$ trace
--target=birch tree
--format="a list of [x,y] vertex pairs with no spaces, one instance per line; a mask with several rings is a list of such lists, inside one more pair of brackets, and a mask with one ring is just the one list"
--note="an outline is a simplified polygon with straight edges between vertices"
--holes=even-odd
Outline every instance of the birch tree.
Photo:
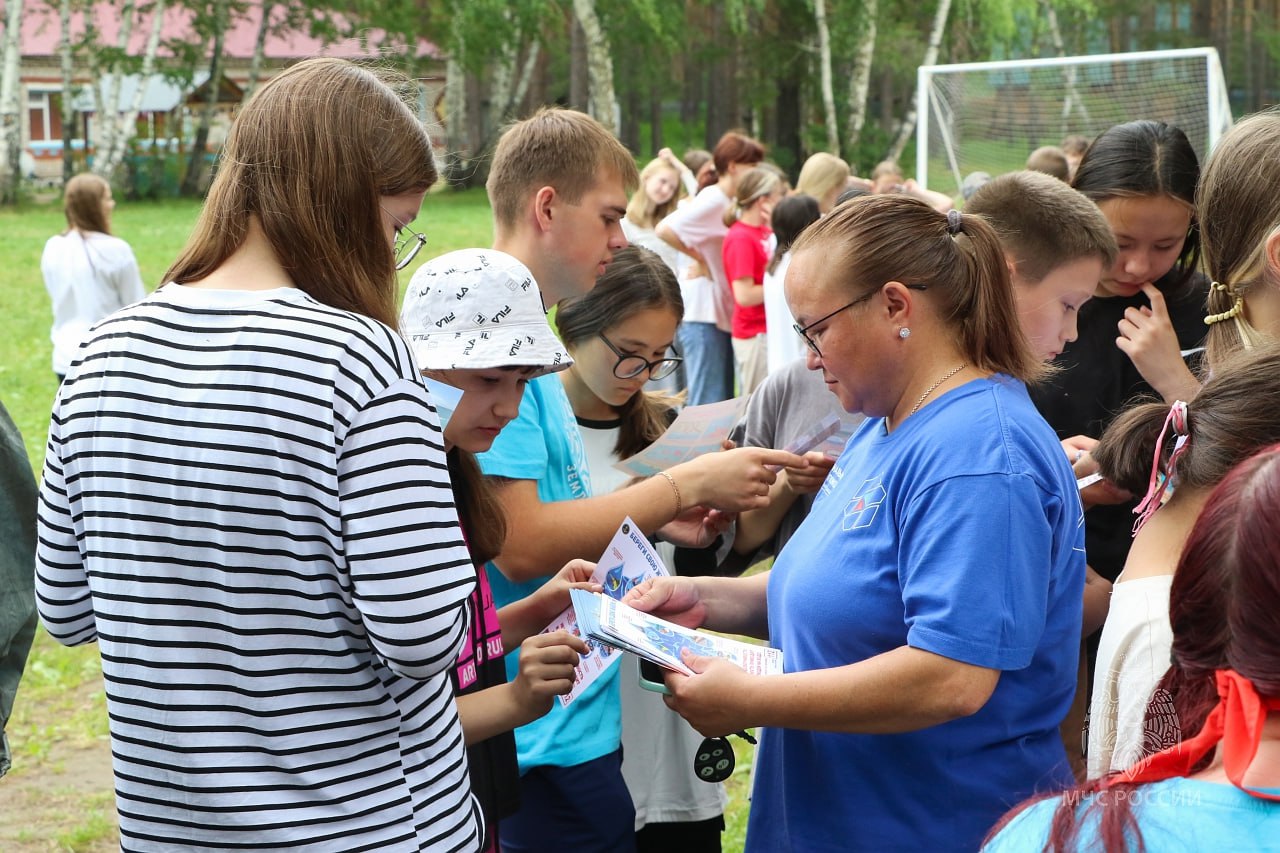
[[818,42],[820,74],[820,87],[826,134],[826,150],[834,154],[839,154],[839,132],[833,85],[831,40],[830,31],[827,21],[827,11],[826,0],[813,0],[814,13]]
[[96,148],[93,171],[109,181],[123,162],[130,140],[135,134],[136,122],[142,106],[149,80],[155,71],[156,55],[159,46],[166,0],[154,0],[150,10],[151,15],[149,31],[137,77],[137,84],[130,103],[124,110],[119,109],[119,94],[124,66],[119,66],[113,80],[112,94],[106,110],[98,108],[99,126],[106,124],[110,129],[104,140]]
[[63,182],[64,186],[75,174],[73,143],[76,122],[75,115],[74,56],[72,36],[72,0],[59,0],[59,17],[60,31],[58,48],[62,86],[60,103],[61,107],[62,161]]
[[852,158],[860,141],[866,118],[867,101],[877,34],[878,0],[864,0],[861,25],[859,29],[853,52],[853,65],[847,95],[848,111],[845,151]]
[[23,5],[22,0],[7,0],[0,81],[0,138],[4,142],[0,147],[0,202],[11,205],[17,201],[21,178],[21,152],[22,148],[19,74],[20,58],[20,31]]
[[254,48],[250,63],[247,82],[244,91],[243,103],[247,103],[258,86],[261,72],[266,40],[272,28],[271,18],[278,4],[269,0],[264,0],[261,5],[261,17],[255,38]]
[[[936,63],[951,6],[951,0],[938,0],[925,53],[920,65],[932,65]],[[888,155],[888,159],[896,161],[900,159],[904,149],[914,132],[917,118],[917,107],[913,99]]]
[[620,119],[613,78],[612,58],[608,36],[601,24],[596,8],[596,0],[573,0],[574,15],[582,29],[586,41],[588,77],[589,81],[588,112],[617,135],[620,131]]
[[209,27],[210,45],[209,74],[207,82],[208,90],[191,148],[187,169],[179,192],[186,197],[198,194],[200,180],[203,170],[208,138],[217,109],[222,83],[225,37],[230,25],[231,0],[214,0],[205,23]]

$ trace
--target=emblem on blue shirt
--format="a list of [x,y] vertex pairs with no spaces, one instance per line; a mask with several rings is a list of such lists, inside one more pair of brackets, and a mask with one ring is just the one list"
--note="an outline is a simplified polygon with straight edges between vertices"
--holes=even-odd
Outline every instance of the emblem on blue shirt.
[[869,527],[874,520],[880,506],[884,501],[887,495],[879,477],[865,480],[853,498],[846,507],[843,514],[842,531],[848,531]]

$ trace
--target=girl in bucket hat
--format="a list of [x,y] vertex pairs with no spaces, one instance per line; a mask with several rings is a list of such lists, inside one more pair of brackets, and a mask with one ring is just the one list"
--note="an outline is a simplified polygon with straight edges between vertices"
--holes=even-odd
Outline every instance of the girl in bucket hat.
[[[416,270],[405,297],[399,322],[441,414],[444,444],[461,524],[477,571],[477,588],[471,599],[471,628],[453,676],[466,743],[473,788],[484,810],[489,831],[486,850],[496,850],[497,821],[515,811],[518,804],[519,777],[512,729],[545,715],[556,696],[570,691],[579,654],[589,651],[581,639],[564,632],[538,633],[568,606],[570,585],[586,585],[594,567],[586,561],[573,560],[535,594],[497,610],[483,564],[501,551],[506,534],[505,516],[488,480],[482,475],[474,454],[487,450],[504,426],[516,417],[526,384],[531,378],[570,367],[572,360],[546,321],[540,293],[529,270],[514,257],[494,250],[465,249],[437,257]],[[519,647],[519,668],[514,680],[507,682],[503,659],[506,650]]]

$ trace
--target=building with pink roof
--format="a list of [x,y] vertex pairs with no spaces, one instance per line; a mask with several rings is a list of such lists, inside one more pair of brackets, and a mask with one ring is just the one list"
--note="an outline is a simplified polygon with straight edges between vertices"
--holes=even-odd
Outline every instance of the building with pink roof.
[[[20,95],[26,105],[22,126],[25,169],[30,177],[50,179],[61,175],[63,83],[58,52],[61,31],[56,4],[27,3],[22,13]],[[444,64],[435,45],[423,38],[412,44],[377,29],[362,30],[352,37],[334,39],[312,34],[310,22],[298,27],[284,26],[285,10],[278,6],[271,11],[274,26],[265,39],[259,83],[289,64],[318,55],[373,60],[386,56],[413,56],[414,74],[421,82],[423,119],[438,126],[437,106],[444,90]],[[208,59],[201,59],[186,87],[159,72],[174,67],[173,42],[186,42],[196,46],[195,55],[206,56],[208,52],[192,24],[191,10],[171,7],[164,11],[156,74],[144,82],[130,74],[121,79],[116,109],[126,111],[139,84],[146,85],[137,136],[156,145],[182,135],[181,127],[191,128],[191,104],[208,96]],[[224,41],[224,78],[219,87],[219,119],[212,135],[215,144],[220,141],[250,77],[250,68],[264,5],[258,1],[233,20]],[[110,75],[95,77],[81,58],[74,72],[73,94],[78,124],[72,135],[76,149],[93,144],[93,116],[96,104],[109,100],[114,81]],[[122,28],[118,7],[100,2],[72,18],[72,42],[83,38],[86,16],[91,16],[101,44],[116,45]],[[141,56],[152,25],[149,16],[138,16],[129,37],[128,54]],[[316,32],[339,32],[351,30],[345,19],[315,14]],[[439,126],[433,128],[433,138],[443,137]],[[97,85],[99,98],[91,91]]]

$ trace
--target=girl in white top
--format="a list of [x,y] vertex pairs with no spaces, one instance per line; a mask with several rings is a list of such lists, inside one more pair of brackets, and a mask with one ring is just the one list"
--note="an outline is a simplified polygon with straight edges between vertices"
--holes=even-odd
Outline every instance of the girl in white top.
[[134,253],[126,242],[111,234],[111,214],[115,204],[110,186],[104,178],[91,174],[82,174],[72,178],[65,187],[64,209],[68,230],[47,240],[41,263],[43,278],[52,303],[54,319],[51,334],[53,346],[53,369],[60,379],[67,373],[76,350],[94,324],[123,307],[144,299],[145,292]]
[[659,238],[656,233],[656,226],[677,208],[683,194],[682,178],[679,170],[667,159],[661,156],[648,163],[640,173],[640,185],[629,201],[622,227],[629,243],[641,246],[657,253],[677,275],[682,265],[680,252]]
[[766,316],[767,372],[772,375],[804,356],[807,351],[802,338],[794,332],[795,321],[787,304],[783,290],[783,284],[790,261],[790,246],[805,228],[820,218],[820,204],[814,197],[800,192],[779,201],[772,213],[771,224],[778,243],[766,269],[763,284],[763,293]]
[[1210,492],[1235,464],[1280,438],[1280,346],[1270,345],[1252,352],[1233,354],[1215,366],[1215,374],[1190,404],[1177,401],[1171,409],[1160,402],[1137,405],[1112,422],[1093,452],[1101,472],[1111,482],[1136,494],[1147,494],[1134,543],[1114,588],[1099,646],[1088,724],[1088,778],[1131,767],[1136,761],[1177,741],[1179,730],[1170,695],[1157,688],[1169,667],[1172,636],[1169,620],[1169,593],[1176,565],[1189,532]]

